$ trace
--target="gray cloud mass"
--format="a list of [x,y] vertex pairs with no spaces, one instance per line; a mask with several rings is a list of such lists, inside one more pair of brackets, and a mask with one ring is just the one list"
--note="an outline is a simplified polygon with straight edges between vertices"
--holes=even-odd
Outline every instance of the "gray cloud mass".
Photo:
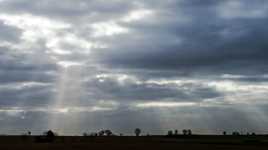
[[34,134],[38,134],[47,129],[53,129],[61,134],[72,135],[107,128],[111,129],[118,133],[125,133],[132,134],[134,128],[141,127],[146,135],[147,131],[153,134],[165,133],[170,129],[192,128],[195,133],[220,133],[224,130],[229,132],[236,130],[247,132],[267,132],[267,112],[268,68],[268,45],[266,41],[268,33],[266,26],[268,17],[268,2],[264,0],[228,0],[224,1],[206,0],[149,0],[145,1],[103,0],[66,0],[62,1],[44,0],[0,0],[0,134],[20,134],[26,130],[32,130]]

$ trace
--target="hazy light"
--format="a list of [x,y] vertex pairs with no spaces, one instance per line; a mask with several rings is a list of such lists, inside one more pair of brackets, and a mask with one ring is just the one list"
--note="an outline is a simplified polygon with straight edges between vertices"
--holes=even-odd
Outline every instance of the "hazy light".
[[117,109],[117,106],[101,106],[95,105],[93,106],[86,106],[88,107],[81,106],[77,106],[59,107],[55,108],[37,107],[32,107],[34,108],[28,107],[14,107],[0,108],[0,113],[6,113],[11,116],[16,116],[22,114],[20,113],[29,112],[39,112],[57,114],[70,114],[75,113],[92,112],[96,112],[101,111],[99,112],[107,111],[111,111]]
[[237,79],[245,78],[247,76],[242,75],[238,75],[228,74],[224,74],[220,77],[224,78]]
[[197,105],[196,103],[188,102],[149,102],[147,103],[141,103],[136,105],[136,107],[143,108],[158,108],[173,107],[182,107],[189,106],[193,106]]
[[127,33],[128,31],[128,29],[121,26],[114,22],[110,21],[111,22],[105,22],[95,23],[91,25],[91,27],[93,30],[93,36],[96,37],[107,36],[111,36],[119,34]]
[[14,26],[18,28],[23,30],[23,34],[21,38],[30,42],[34,42],[41,38],[45,37],[43,38],[53,37],[54,33],[52,33],[56,30],[64,29],[72,27],[70,26],[72,25],[53,20],[43,17],[31,15],[30,14],[14,15],[1,14],[0,16],[0,20],[3,20],[4,24],[11,25],[9,26]]
[[259,92],[268,90],[268,85],[264,84],[248,84],[239,82],[231,81],[227,80],[229,81],[212,81],[208,83],[208,86],[216,88],[218,91],[229,92],[239,93],[240,91],[240,94],[244,92],[246,93],[257,92],[257,91]]
[[68,68],[72,66],[79,66],[83,65],[83,63],[68,61],[61,61],[57,62],[57,64],[65,68]]
[[17,15],[13,15],[1,14],[0,17],[1,20],[4,20],[4,23],[10,25],[18,27],[22,29],[31,29],[29,28],[36,29],[42,29],[46,28],[51,29],[59,29],[70,28],[71,26],[72,25],[56,21],[51,20],[44,17],[36,16],[28,14]]
[[145,9],[140,9],[142,10],[136,10],[132,11],[126,16],[121,20],[125,22],[130,22],[140,20],[148,16],[153,14],[153,11]]
[[54,49],[50,51],[54,52],[53,53],[61,55],[68,55],[72,54],[72,52],[67,50],[58,49]]
[[21,90],[26,88],[35,87],[40,87],[49,86],[52,84],[50,83],[37,82],[31,81],[29,82],[24,82],[14,83],[4,84],[0,85],[0,90],[3,89],[12,89]]

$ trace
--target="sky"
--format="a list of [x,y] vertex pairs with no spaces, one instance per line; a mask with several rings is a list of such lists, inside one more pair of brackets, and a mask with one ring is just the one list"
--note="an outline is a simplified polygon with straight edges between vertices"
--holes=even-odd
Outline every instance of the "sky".
[[143,134],[166,134],[169,129],[192,129],[193,133],[214,134],[219,134],[225,131],[268,133],[268,46],[267,42],[268,34],[268,1],[264,0],[133,0],[37,0],[0,0],[0,134],[22,134],[29,130],[36,134],[40,134],[46,130],[51,129],[62,135],[80,135],[84,132],[92,132],[104,129],[111,129],[114,133],[134,134],[134,128],[141,128]]

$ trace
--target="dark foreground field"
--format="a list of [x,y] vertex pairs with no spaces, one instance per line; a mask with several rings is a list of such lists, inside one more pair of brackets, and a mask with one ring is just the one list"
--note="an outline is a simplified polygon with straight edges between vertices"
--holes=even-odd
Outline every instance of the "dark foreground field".
[[62,136],[56,137],[55,141],[51,143],[36,141],[37,137],[9,136],[4,136],[0,137],[0,150],[65,150],[81,150],[86,149],[109,150],[140,150],[144,149],[149,150],[170,150],[174,149],[179,150],[217,150],[215,149],[224,150],[268,150],[268,136],[200,136],[194,135],[192,136],[183,136],[171,137],[157,136],[135,137],[72,137]]

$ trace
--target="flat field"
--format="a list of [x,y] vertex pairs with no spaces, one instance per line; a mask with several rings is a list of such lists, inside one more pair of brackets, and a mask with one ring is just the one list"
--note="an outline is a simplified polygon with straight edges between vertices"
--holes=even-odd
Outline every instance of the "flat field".
[[36,141],[37,136],[26,137],[24,136],[0,136],[0,150],[85,150],[89,149],[104,150],[158,150],[184,150],[182,149],[189,150],[230,150],[268,150],[268,136],[231,136],[193,135],[191,136],[178,136],[174,137],[156,136],[152,136],[130,137],[126,136],[104,137],[92,137],[70,136],[57,136],[53,142]]

